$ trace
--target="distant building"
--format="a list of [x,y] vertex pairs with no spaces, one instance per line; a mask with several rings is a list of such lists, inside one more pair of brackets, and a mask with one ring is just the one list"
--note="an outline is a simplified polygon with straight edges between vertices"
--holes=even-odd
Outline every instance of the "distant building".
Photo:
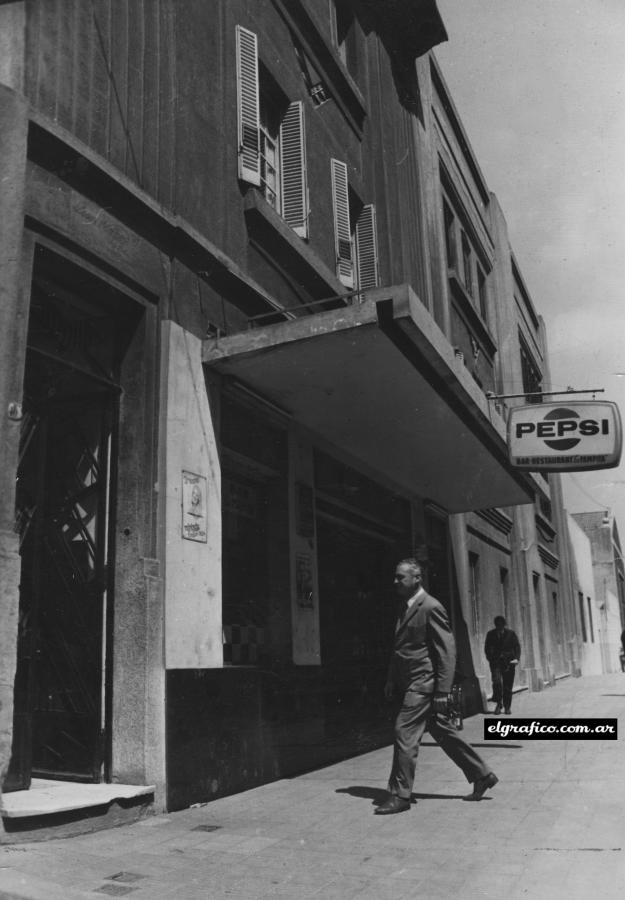
[[459,646],[458,671],[467,713],[481,710],[490,685],[482,642],[495,614],[504,613],[523,641],[518,685],[536,690],[578,670],[575,597],[569,590],[566,531],[558,478],[521,474],[507,462],[505,394],[534,394],[550,386],[544,328],[509,243],[503,214],[485,182],[431,49],[447,37],[434,0],[361,2],[155,0],[151,3],[60,0],[0,5],[4,55],[0,67],[0,392],[5,416],[2,422],[0,743],[6,790],[27,789],[33,776],[153,786],[156,810],[182,808],[388,742],[390,714],[381,697],[394,621],[391,585],[395,561],[410,554],[424,562],[428,587],[448,608]]
[[[617,525],[613,515],[609,511],[573,513],[572,519],[587,538],[590,548],[592,582],[590,586],[586,565],[584,566],[585,576],[576,587],[582,638],[586,645],[596,643],[600,651],[600,673],[616,672],[621,670],[619,655],[621,648],[621,634],[625,621],[625,569]],[[582,675],[590,673],[582,660]],[[579,545],[571,529],[572,543]],[[579,561],[580,555],[575,552],[575,559]]]

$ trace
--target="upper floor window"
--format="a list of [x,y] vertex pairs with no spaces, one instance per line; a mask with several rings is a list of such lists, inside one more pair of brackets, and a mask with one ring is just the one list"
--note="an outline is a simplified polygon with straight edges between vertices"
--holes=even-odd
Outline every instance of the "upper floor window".
[[259,107],[259,126],[260,186],[264,197],[277,212],[281,212],[280,171],[280,135],[283,110],[275,97],[261,79],[260,84]]
[[472,271],[473,257],[471,246],[468,238],[463,229],[461,232],[461,238],[463,265],[464,286],[468,294],[473,298],[473,273]]
[[533,403],[540,403],[543,399],[539,395],[542,390],[542,374],[538,366],[534,360],[524,340],[520,336],[520,352],[523,386],[523,390],[527,395],[527,401]]
[[456,239],[455,235],[456,221],[453,213],[446,201],[443,201],[444,226],[445,232],[445,238],[447,261],[448,268],[455,269],[457,264]]
[[304,110],[301,101],[289,102],[265,70],[259,67],[257,34],[237,25],[236,34],[237,68],[238,155],[238,171],[240,179],[258,187],[267,201],[301,237],[308,237],[308,196]]
[[485,262],[484,254],[480,252],[476,239],[472,235],[468,226],[464,224],[464,218],[455,208],[448,196],[443,195],[443,221],[447,267],[454,272],[459,283],[484,322],[488,325],[488,272]]
[[332,40],[339,56],[345,66],[352,75],[356,75],[357,67],[356,24],[355,13],[349,0],[329,0],[330,22]]
[[487,287],[487,280],[486,275],[480,264],[478,262],[476,266],[477,274],[478,298],[480,313],[484,321],[488,321],[488,310]]
[[359,290],[377,286],[379,280],[377,234],[375,208],[374,204],[364,204],[349,185],[346,163],[332,158],[331,163],[332,197],[333,203],[336,259],[336,269],[339,280],[347,287]]

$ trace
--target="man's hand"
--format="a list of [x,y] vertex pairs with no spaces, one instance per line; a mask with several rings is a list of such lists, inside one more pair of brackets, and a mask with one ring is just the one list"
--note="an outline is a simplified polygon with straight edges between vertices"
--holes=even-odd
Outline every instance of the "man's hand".
[[384,696],[386,700],[392,700],[394,691],[394,686],[391,681],[387,681],[384,688]]
[[442,692],[436,692],[433,697],[433,709],[435,713],[447,715],[449,711],[449,697],[448,693]]

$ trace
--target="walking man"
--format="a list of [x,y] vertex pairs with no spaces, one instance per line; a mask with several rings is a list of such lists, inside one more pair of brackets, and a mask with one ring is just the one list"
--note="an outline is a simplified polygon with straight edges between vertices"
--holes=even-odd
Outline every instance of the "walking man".
[[495,628],[487,632],[484,651],[491,668],[493,691],[493,699],[496,704],[494,714],[499,715],[503,706],[505,714],[511,714],[512,690],[515,676],[516,666],[519,660],[521,651],[519,640],[515,632],[506,627],[506,619],[502,616],[495,616],[494,621]]
[[445,608],[422,588],[422,568],[416,559],[404,559],[397,566],[393,583],[401,605],[396,627],[395,642],[385,689],[385,697],[390,700],[396,690],[401,696],[401,706],[395,724],[395,737],[392,767],[388,785],[389,797],[377,810],[376,814],[391,814],[409,810],[420,743],[426,728],[473,785],[473,793],[464,799],[480,800],[486,791],[497,783],[498,779],[476,752],[456,731],[448,716],[448,701],[455,670],[455,643]]

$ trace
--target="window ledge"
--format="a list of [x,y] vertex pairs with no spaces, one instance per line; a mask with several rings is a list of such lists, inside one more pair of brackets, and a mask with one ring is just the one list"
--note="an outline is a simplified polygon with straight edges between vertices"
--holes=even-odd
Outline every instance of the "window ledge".
[[486,324],[476,309],[472,300],[461,281],[455,269],[448,269],[448,278],[451,292],[457,308],[478,340],[487,356],[492,360],[497,351],[497,345]]
[[278,266],[284,269],[291,275],[304,281],[307,292],[315,299],[335,298],[347,293],[346,288],[303,239],[298,236],[282,218],[267,202],[260,192],[253,187],[246,192],[244,199],[244,210],[250,236],[268,253]]
[[513,526],[513,522],[511,518],[500,510],[496,508],[487,508],[489,509],[476,510],[476,514],[481,518],[488,522],[502,534],[507,535],[511,533]]
[[545,537],[550,540],[554,540],[556,536],[556,530],[553,526],[541,513],[535,512],[535,519],[536,525],[540,532],[542,532]]
[[538,543],[538,553],[543,562],[553,570],[558,569],[560,560],[558,556],[553,553],[540,543]]

